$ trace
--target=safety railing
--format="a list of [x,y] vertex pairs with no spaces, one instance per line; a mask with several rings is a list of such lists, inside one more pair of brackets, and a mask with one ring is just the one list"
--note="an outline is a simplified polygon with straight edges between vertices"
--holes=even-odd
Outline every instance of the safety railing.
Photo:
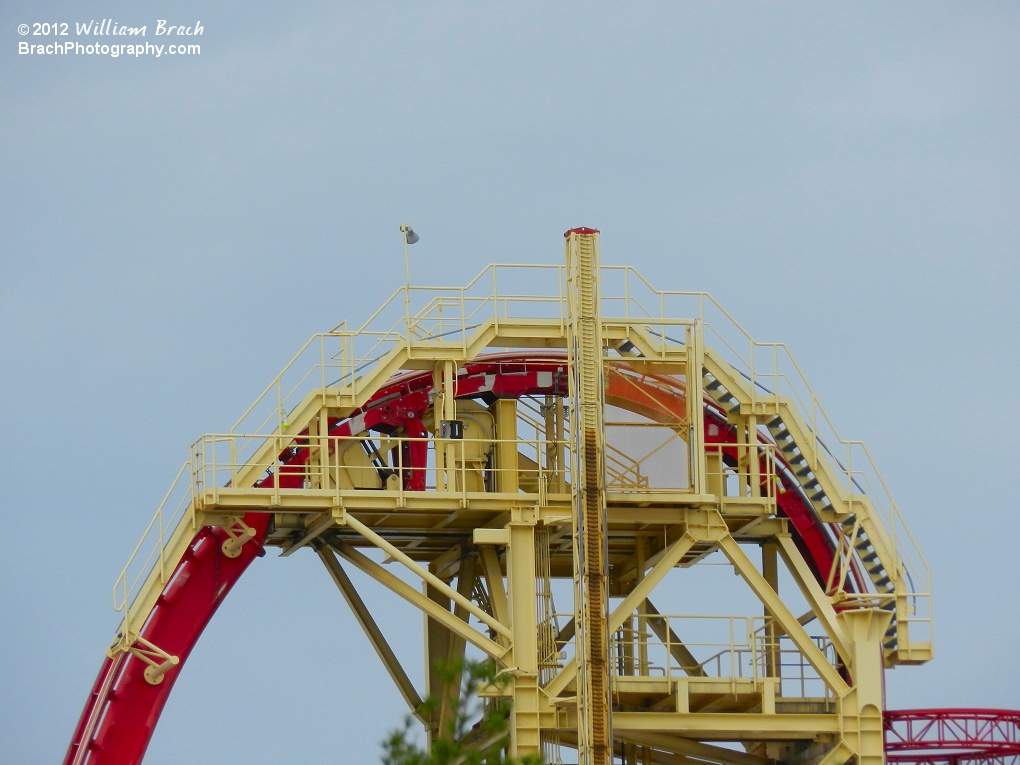
[[230,432],[262,435],[287,429],[289,414],[312,390],[334,388],[353,399],[372,382],[370,371],[398,347],[406,347],[412,355],[415,344],[431,342],[459,343],[465,352],[472,332],[486,322],[530,318],[554,319],[561,323],[565,321],[562,267],[535,265],[496,264],[489,266],[463,288],[412,286],[398,289],[359,327],[351,329],[345,321],[329,332],[314,335],[285,366],[234,424]]
[[763,625],[764,617],[684,615],[635,615],[613,635],[611,643],[614,660],[614,674],[672,678],[684,676],[702,676],[720,678],[758,679],[760,675],[756,659],[759,646],[755,638],[756,627]]
[[[613,660],[612,671],[615,676],[661,678],[668,680],[687,678],[743,680],[754,686],[765,680],[775,681],[777,693],[787,699],[833,700],[833,694],[793,641],[778,631],[770,617],[696,615],[635,615],[612,636],[611,648]],[[835,661],[835,651],[828,638],[814,637],[814,643],[830,661]]]
[[764,500],[766,505],[774,508],[777,496],[783,488],[777,474],[779,465],[776,445],[771,443],[739,441],[732,444],[709,444],[705,446],[707,470],[706,476],[710,493],[718,495],[723,513],[737,504],[739,500]]
[[[422,343],[458,343],[465,352],[473,332],[485,323],[533,319],[551,320],[565,328],[567,313],[564,266],[495,264],[488,266],[464,287],[409,286],[396,290],[361,326],[351,329],[345,321],[330,332],[314,335],[282,369],[231,428],[231,433],[266,434],[287,429],[290,412],[313,390],[336,389],[352,399],[374,381],[369,374],[373,368],[401,345],[413,355],[415,346]],[[634,297],[603,290],[603,305],[610,316],[630,316],[636,322],[644,321],[652,335],[661,337],[663,346],[683,345],[692,320],[660,312],[658,316],[637,306]],[[604,278],[620,269],[602,269]],[[629,277],[629,270],[626,285],[640,283]]]
[[607,443],[605,451],[605,486],[607,490],[630,491],[648,491],[650,487],[649,477],[642,473],[640,460],[633,459],[625,452]]
[[123,626],[119,634],[120,643],[128,647],[135,636],[128,634],[128,627],[131,623],[131,607],[142,586],[152,573],[156,573],[160,584],[165,585],[171,575],[177,562],[167,559],[167,545],[175,535],[194,529],[185,528],[194,523],[194,513],[190,477],[190,463],[184,463],[159,505],[149,524],[113,585],[113,610],[124,614]]
[[634,492],[653,493],[657,491],[676,492],[692,491],[689,466],[690,459],[688,443],[679,434],[679,426],[639,419],[626,420],[607,419],[605,423],[606,445],[606,490],[614,492]]
[[[772,639],[761,635],[759,639],[767,650],[758,652],[761,672],[768,670],[770,660],[775,662],[774,674],[781,680],[777,694],[788,700],[797,699],[823,700],[831,705],[835,700],[835,693],[820,677],[791,639],[785,635],[779,635]],[[836,650],[827,637],[813,636],[812,641],[830,663],[836,665]],[[769,651],[773,653],[773,659],[769,658]]]
[[[358,391],[358,381],[399,344],[427,342],[460,342],[465,351],[471,332],[485,322],[530,318],[566,321],[565,272],[564,266],[495,264],[484,269],[463,288],[413,286],[396,290],[362,326],[350,331],[345,322],[331,332],[313,336],[230,430],[261,435],[278,430],[287,431],[289,413],[311,389],[330,387],[347,390],[353,397]],[[731,365],[746,377],[752,400],[777,402],[780,397],[788,398],[801,413],[815,442],[816,453],[829,455],[834,474],[842,474],[847,494],[866,493],[881,516],[897,548],[914,548],[902,552],[907,568],[927,569],[870,455],[861,442],[842,440],[789,349],[783,344],[758,342],[708,293],[657,290],[634,268],[606,266],[601,269],[600,290],[604,319],[639,323],[661,339],[664,347],[685,345],[695,318],[700,322],[706,343],[713,346]],[[900,535],[906,535],[905,544],[898,544]]]
[[[331,491],[370,490],[395,492],[400,495],[418,490],[464,496],[472,493],[510,491],[550,496],[569,483],[569,457],[562,466],[548,455],[569,452],[567,441],[518,438],[514,440],[455,438],[442,439],[375,436],[258,436],[246,434],[207,434],[193,444],[191,465],[194,496],[214,500],[222,487],[239,487],[239,482],[255,476],[254,485],[244,489],[279,494],[279,480],[266,481],[271,476],[287,476],[292,484],[300,481],[301,488]],[[255,461],[238,459],[238,443],[259,443],[261,458]],[[515,450],[518,465],[502,468],[494,453],[501,448]],[[425,465],[410,466],[404,456],[416,448],[425,450],[427,458]]]

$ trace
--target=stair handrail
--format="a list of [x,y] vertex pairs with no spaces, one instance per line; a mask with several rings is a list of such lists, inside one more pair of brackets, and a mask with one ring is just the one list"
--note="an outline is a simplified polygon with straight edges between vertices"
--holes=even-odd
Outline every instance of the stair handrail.
[[[121,643],[130,642],[131,638],[128,634],[130,623],[131,608],[138,594],[137,588],[158,565],[160,573],[160,582],[165,583],[172,571],[167,569],[166,550],[173,538],[183,529],[185,522],[194,512],[193,495],[190,485],[192,464],[190,460],[184,462],[167,490],[143,533],[113,585],[113,605],[115,612],[124,613],[123,624],[120,634]],[[182,498],[168,521],[164,524],[164,509],[186,474],[188,478],[188,490],[186,498]],[[148,539],[151,547],[136,574],[129,576]],[[155,539],[150,538],[155,531]]]

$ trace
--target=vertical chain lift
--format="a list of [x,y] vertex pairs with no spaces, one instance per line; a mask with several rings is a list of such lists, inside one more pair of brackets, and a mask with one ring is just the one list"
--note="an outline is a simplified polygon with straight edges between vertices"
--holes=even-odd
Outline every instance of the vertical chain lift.
[[574,458],[573,515],[575,609],[578,663],[577,700],[579,762],[595,765],[610,765],[612,757],[612,732],[610,696],[608,622],[607,551],[604,453],[605,447],[603,349],[599,288],[598,230],[580,228],[566,232],[566,243],[568,328],[567,337],[572,422],[571,437]]

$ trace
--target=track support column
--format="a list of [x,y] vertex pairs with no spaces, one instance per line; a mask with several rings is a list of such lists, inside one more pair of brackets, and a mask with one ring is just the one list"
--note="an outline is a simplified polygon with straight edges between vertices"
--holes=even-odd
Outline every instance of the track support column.
[[511,691],[513,698],[511,717],[511,756],[516,757],[541,754],[540,720],[542,709],[542,701],[538,683],[538,647],[537,638],[535,520],[530,512],[514,508],[509,526],[509,543],[507,551],[509,593],[513,650]]
[[882,640],[893,616],[891,612],[876,608],[846,610],[837,616],[850,637],[852,664],[853,688],[841,700],[841,715],[844,721],[844,741],[856,753],[858,765],[885,765],[883,722],[884,694],[883,680],[884,666]]

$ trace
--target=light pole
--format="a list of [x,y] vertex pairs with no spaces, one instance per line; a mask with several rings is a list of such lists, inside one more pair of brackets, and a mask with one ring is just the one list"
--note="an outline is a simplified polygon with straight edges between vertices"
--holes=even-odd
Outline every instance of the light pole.
[[409,269],[409,257],[408,246],[419,241],[419,237],[408,224],[400,224],[400,230],[403,234],[404,246],[405,274],[405,291],[404,295],[405,313],[405,325],[407,334],[408,342],[410,342],[410,326],[409,303],[410,280]]

